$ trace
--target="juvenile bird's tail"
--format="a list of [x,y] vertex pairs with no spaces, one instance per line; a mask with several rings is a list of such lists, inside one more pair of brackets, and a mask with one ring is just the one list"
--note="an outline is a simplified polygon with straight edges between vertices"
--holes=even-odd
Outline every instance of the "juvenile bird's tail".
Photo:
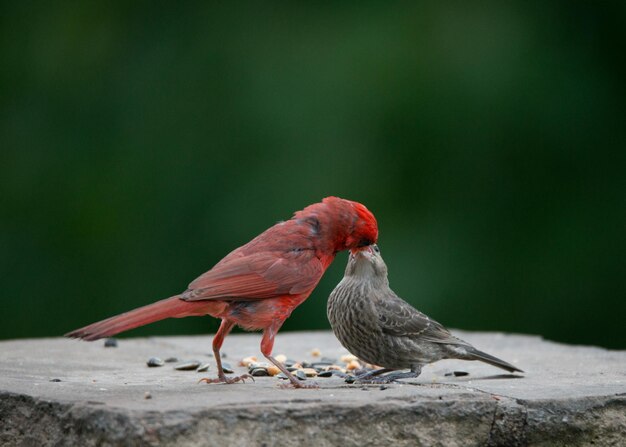
[[219,310],[223,303],[208,300],[191,302],[184,301],[177,295],[156,302],[92,324],[65,334],[66,337],[85,339],[83,340],[91,341],[110,336],[154,322],[169,318],[177,318],[189,316],[197,316],[210,314]]
[[468,351],[468,360],[478,360],[489,364],[496,367],[506,370],[510,372],[525,372],[520,369],[514,366],[509,363],[502,360],[484,352],[478,350],[474,348],[474,349]]

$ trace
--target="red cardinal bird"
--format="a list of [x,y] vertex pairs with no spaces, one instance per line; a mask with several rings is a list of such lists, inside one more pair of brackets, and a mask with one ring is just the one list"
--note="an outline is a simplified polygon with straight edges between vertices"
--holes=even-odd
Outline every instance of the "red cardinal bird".
[[295,213],[294,217],[271,227],[248,243],[234,250],[208,271],[193,281],[183,293],[93,324],[66,334],[66,336],[90,341],[109,336],[167,318],[210,315],[221,319],[221,324],[213,340],[213,348],[218,370],[218,379],[202,379],[208,383],[220,382],[233,383],[251,376],[228,378],[224,375],[219,351],[225,337],[235,324],[247,330],[264,330],[260,348],[264,356],[284,373],[295,387],[306,387],[271,355],[276,333],[295,308],[309,296],[339,251],[370,245],[377,241],[378,231],[375,216],[363,204],[335,197],[328,197]]

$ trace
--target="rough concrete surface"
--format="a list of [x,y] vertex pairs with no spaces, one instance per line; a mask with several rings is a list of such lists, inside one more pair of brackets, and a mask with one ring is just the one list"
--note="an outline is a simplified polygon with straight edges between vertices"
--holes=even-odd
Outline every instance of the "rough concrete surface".
[[[275,445],[358,446],[379,445],[402,446],[525,446],[626,445],[626,351],[610,351],[598,348],[557,344],[532,336],[458,332],[460,336],[485,351],[517,365],[527,373],[515,376],[479,362],[448,360],[428,365],[419,378],[383,389],[376,385],[349,385],[339,378],[317,378],[320,389],[281,389],[277,378],[261,377],[250,383],[229,385],[197,383],[200,377],[215,377],[215,365],[209,354],[211,337],[163,337],[120,340],[117,348],[105,348],[102,341],[90,343],[62,338],[6,341],[0,342],[0,446],[81,445],[169,445],[192,446],[209,445],[234,446]],[[312,360],[311,349],[319,348],[323,356],[337,358],[346,352],[330,332],[279,333],[274,352],[298,360]],[[228,336],[223,349],[233,367],[245,356],[259,356],[259,333]],[[207,373],[174,370],[172,364],[149,369],[145,362],[151,357],[207,360],[213,364]],[[462,370],[470,374],[463,377],[445,376],[447,372]],[[236,366],[236,374],[246,371]]]

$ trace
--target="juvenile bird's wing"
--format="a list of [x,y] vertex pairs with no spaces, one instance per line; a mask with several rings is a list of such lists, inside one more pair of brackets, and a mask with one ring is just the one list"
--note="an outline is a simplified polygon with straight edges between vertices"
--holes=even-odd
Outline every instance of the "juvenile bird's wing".
[[383,332],[387,334],[399,337],[415,337],[427,341],[436,343],[457,344],[466,345],[466,343],[452,335],[446,328],[436,321],[431,319],[400,298],[393,291],[387,290],[381,299],[376,300],[376,309],[378,313],[378,320]]
[[305,249],[286,252],[280,251],[266,251],[249,254],[234,253],[223,260],[210,270],[199,277],[188,286],[188,290],[181,295],[182,300],[193,301],[216,299],[259,299],[270,298],[288,294],[295,295],[311,291],[319,281],[325,269],[313,250]]

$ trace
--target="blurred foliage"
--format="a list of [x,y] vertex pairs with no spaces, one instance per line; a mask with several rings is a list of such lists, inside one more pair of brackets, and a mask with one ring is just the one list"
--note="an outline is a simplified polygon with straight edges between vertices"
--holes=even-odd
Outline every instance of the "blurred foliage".
[[[364,202],[379,218],[381,249],[389,266],[391,286],[404,298],[449,327],[534,333],[559,341],[625,348],[626,283],[626,103],[624,55],[626,7],[624,2],[379,2],[240,4],[117,2],[32,3],[3,1],[0,10],[0,268],[2,292],[0,338],[52,336],[185,290],[188,283],[232,250],[291,213],[330,194]],[[341,254],[311,297],[286,322],[284,330],[328,328],[325,299],[342,275],[347,255]],[[209,317],[159,322],[130,334],[211,333],[218,323]]]

